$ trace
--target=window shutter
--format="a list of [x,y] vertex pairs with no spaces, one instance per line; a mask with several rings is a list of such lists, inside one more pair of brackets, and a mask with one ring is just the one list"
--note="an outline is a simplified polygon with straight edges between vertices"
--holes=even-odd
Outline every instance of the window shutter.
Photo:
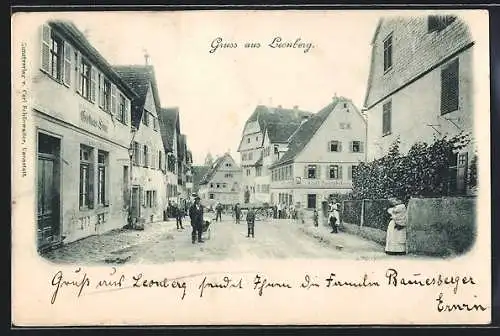
[[330,140],[327,144],[327,152],[330,152],[331,150],[331,142]]
[[100,107],[104,107],[104,75],[101,73],[99,73],[99,105]]
[[304,167],[304,178],[308,178],[308,167],[306,164]]
[[343,175],[342,172],[342,167],[343,166],[339,165],[338,172],[339,172],[338,177],[340,180],[344,177],[341,176]]
[[89,208],[92,209],[94,208],[94,178],[95,176],[93,167],[91,166],[92,164],[89,167],[89,188],[88,192],[89,196]]
[[365,142],[361,141],[360,142],[359,152],[362,153],[364,152],[364,143]]
[[338,152],[342,152],[342,142],[340,141],[338,141]]
[[90,94],[90,98],[92,102],[95,102],[96,98],[97,77],[98,75],[97,70],[95,67],[91,67],[91,86],[90,90],[91,90]]
[[321,167],[322,166],[318,165],[316,167],[316,174],[315,178],[319,179],[321,175]]
[[351,180],[352,180],[352,166],[348,166],[348,179]]
[[50,72],[50,47],[51,33],[51,29],[48,25],[44,24],[43,26],[42,24],[40,35],[41,33],[41,64],[40,66],[43,71]]
[[140,193],[139,191],[140,199],[140,203],[144,208],[145,206],[145,192],[143,188],[144,187],[140,187]]
[[81,58],[81,57],[80,53],[76,52],[75,53],[75,75],[76,91],[81,94],[82,80],[82,78],[80,74]]
[[125,110],[124,123],[128,125],[130,121],[130,112],[129,114],[130,108],[130,102],[126,97],[125,99]]
[[69,87],[71,84],[71,67],[72,49],[70,44],[65,41],[64,44],[63,56],[64,56],[63,77],[63,81],[65,85]]
[[113,84],[111,84],[111,115],[118,117],[119,117],[117,111],[118,111],[117,106],[117,89],[115,85]]
[[350,141],[349,144],[349,152],[352,153],[353,151],[353,141]]

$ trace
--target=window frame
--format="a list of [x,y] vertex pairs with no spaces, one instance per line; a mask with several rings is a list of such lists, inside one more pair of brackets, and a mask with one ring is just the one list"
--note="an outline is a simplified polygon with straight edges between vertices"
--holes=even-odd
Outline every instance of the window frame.
[[[319,177],[317,176],[318,166],[316,165],[307,165],[307,178],[310,179],[316,179]],[[312,171],[315,173],[311,174],[311,172]],[[311,178],[311,175],[315,175],[313,176]]]
[[[93,209],[93,185],[92,181],[93,175],[93,148],[82,144],[80,147],[80,153],[79,168],[80,172],[79,193],[79,209],[84,210]],[[88,153],[88,158],[85,158],[85,153]],[[81,174],[85,172],[87,173],[82,176]]]
[[[79,74],[79,94],[87,100],[91,101],[91,92],[92,70],[92,64],[84,57],[80,53]],[[83,70],[87,69],[87,71]]]
[[[440,116],[460,110],[460,65],[459,58],[457,57],[444,65],[441,69],[440,78],[441,76],[440,91],[441,89],[440,98]],[[453,99],[452,103],[449,102]],[[453,97],[450,96],[453,94]]]
[[[386,136],[391,134],[392,132],[392,100],[389,100],[382,105],[382,136]],[[386,123],[386,114],[388,114],[387,120],[387,124]],[[386,126],[388,127],[383,127]]]
[[[97,171],[97,206],[107,206],[108,201],[107,196],[107,191],[108,185],[107,181],[108,163],[108,153],[102,150],[98,150]],[[101,156],[104,159],[101,163]],[[102,176],[102,182],[101,178]]]
[[384,74],[390,71],[393,67],[393,34],[391,31],[386,37],[383,41],[383,70]]

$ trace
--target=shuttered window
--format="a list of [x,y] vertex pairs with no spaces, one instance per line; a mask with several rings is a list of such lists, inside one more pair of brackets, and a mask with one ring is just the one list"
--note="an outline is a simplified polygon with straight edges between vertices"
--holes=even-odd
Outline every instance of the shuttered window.
[[392,115],[391,117],[392,111],[392,102],[390,101],[388,102],[387,102],[383,105],[382,132],[383,135],[387,135],[391,133],[391,121]]
[[388,70],[392,67],[392,35],[390,35],[384,40],[383,44],[384,50],[384,58],[383,56],[384,65],[383,63],[384,68],[384,72]]
[[65,85],[69,87],[71,84],[71,79],[72,61],[73,53],[72,48],[70,44],[66,42],[64,42],[64,56],[63,77],[63,81]]
[[451,15],[432,15],[428,17],[428,33],[430,33],[436,31],[441,31],[456,20],[456,17]]
[[110,86],[111,90],[111,94],[110,105],[111,109],[110,111],[113,116],[119,117],[118,113],[117,104],[117,89],[115,85],[111,84]]
[[458,110],[459,98],[459,80],[458,76],[459,72],[459,63],[458,58],[447,65],[441,70],[441,115],[448,113]]
[[40,31],[41,37],[41,68],[44,72],[50,73],[50,60],[51,38],[51,28],[47,25],[43,25],[41,28],[41,33]]

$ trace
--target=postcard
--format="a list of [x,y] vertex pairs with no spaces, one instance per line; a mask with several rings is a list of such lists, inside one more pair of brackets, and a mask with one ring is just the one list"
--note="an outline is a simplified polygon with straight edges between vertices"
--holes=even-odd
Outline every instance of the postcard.
[[12,322],[14,326],[302,325],[487,324],[491,322],[490,109],[488,11],[476,10],[232,10],[16,12],[12,17]]

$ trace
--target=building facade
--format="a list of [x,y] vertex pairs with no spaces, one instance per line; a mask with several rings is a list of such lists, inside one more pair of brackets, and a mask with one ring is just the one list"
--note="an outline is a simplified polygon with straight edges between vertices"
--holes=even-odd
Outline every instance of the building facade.
[[[473,132],[473,90],[472,63],[474,44],[466,23],[454,16],[419,16],[381,19],[372,40],[372,58],[367,90],[364,104],[368,122],[368,159],[372,160],[384,156],[393,142],[399,137],[401,153],[406,153],[415,142],[433,143],[434,137],[453,136],[461,132]],[[463,188],[468,165],[474,152],[473,143],[457,155],[456,175],[459,188]]]
[[173,203],[178,203],[179,199],[179,193],[178,186],[179,176],[178,159],[180,130],[179,113],[179,109],[174,107],[175,108],[161,108],[159,115],[160,126],[164,147],[167,154],[166,181],[166,193],[167,201]]
[[235,204],[240,201],[241,175],[241,170],[229,153],[225,153],[224,155],[216,159],[212,165],[208,170],[199,183],[199,187],[198,194],[200,197],[202,204],[207,207],[213,207],[216,203],[220,203],[225,206],[230,206]]
[[166,188],[166,156],[160,129],[160,125],[157,110],[161,107],[153,67],[149,65],[139,66],[129,66],[115,66],[114,68],[120,75],[138,94],[138,98],[132,101],[132,119],[133,133],[131,142],[133,150],[132,161],[131,215],[132,219],[143,219],[146,223],[163,220],[163,212],[167,207]]
[[32,58],[33,66],[32,98],[34,122],[36,129],[37,158],[36,163],[37,220],[38,226],[37,239],[38,249],[43,250],[126,225],[128,216],[130,167],[128,149],[130,144],[131,102],[138,96],[120,77],[106,60],[97,52],[78,29],[71,22],[53,21],[40,26],[40,34],[33,38],[31,54],[41,56]]
[[286,151],[289,138],[296,130],[304,119],[311,115],[312,113],[300,110],[296,106],[292,109],[285,109],[279,106],[277,108],[258,105],[245,124],[242,136],[238,150],[240,154],[242,171],[242,185],[240,197],[240,201],[244,203],[247,199],[250,202],[270,202],[270,177],[269,164]]
[[352,190],[352,172],[358,164],[366,161],[366,120],[350,100],[342,97],[335,97],[332,102],[320,111],[304,121],[291,138],[287,150],[280,159],[270,165],[271,175],[271,184],[270,189],[272,204],[297,205],[310,209],[320,208],[321,203],[332,195],[348,193]]

